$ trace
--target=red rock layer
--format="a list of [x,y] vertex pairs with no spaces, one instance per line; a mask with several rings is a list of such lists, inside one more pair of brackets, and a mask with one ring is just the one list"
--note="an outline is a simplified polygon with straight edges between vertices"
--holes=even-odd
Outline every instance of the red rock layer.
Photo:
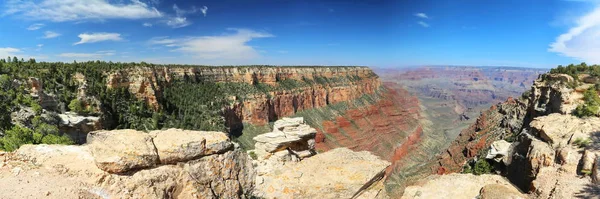
[[158,67],[154,68],[146,67],[115,71],[109,74],[107,79],[109,88],[118,87],[126,87],[139,98],[144,100],[155,108],[159,109],[158,97],[162,94],[162,89],[174,79],[186,76],[217,82],[232,82],[252,84],[261,83],[272,85],[276,85],[282,80],[290,79],[302,81],[306,79],[310,80],[344,78],[349,80],[297,88],[290,90],[273,91],[268,94],[257,94],[248,96],[242,101],[225,108],[225,116],[227,125],[232,128],[240,127],[243,122],[259,125],[263,125],[278,118],[292,115],[297,112],[308,109],[323,107],[329,104],[356,99],[364,94],[372,94],[380,88],[381,84],[378,77],[367,67],[258,67]]
[[406,90],[393,83],[386,83],[385,87],[388,92],[382,92],[380,100],[371,105],[360,107],[353,107],[333,120],[327,121],[323,121],[323,129],[318,131],[317,138],[317,149],[325,151],[332,148],[341,147],[347,147],[353,150],[358,151],[366,150],[391,161],[396,161],[402,158],[410,148],[410,146],[418,142],[419,138],[422,134],[422,130],[419,124],[420,114],[420,110],[418,98],[409,94]]

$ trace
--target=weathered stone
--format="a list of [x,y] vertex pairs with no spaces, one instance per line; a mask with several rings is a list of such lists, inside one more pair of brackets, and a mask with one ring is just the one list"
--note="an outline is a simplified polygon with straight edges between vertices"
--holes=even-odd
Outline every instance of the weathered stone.
[[511,143],[508,142],[504,140],[497,140],[499,141],[494,141],[491,145],[487,155],[486,154],[486,159],[493,159],[499,162],[505,157],[507,156],[510,149]]
[[315,144],[314,139],[317,133],[316,129],[312,128],[308,125],[304,123],[303,118],[283,118],[283,119],[276,121],[274,125],[274,131],[272,132],[259,135],[253,138],[256,142],[255,146],[255,150],[258,156],[262,158],[268,158],[269,154],[288,149],[302,153],[301,151],[306,151],[313,155]]
[[563,165],[566,164],[573,163],[569,161],[571,159],[571,155],[573,152],[573,150],[569,147],[562,147],[558,152],[558,159],[559,163]]
[[527,197],[516,189],[515,187],[498,184],[489,184],[480,189],[480,199],[526,199]]
[[[96,165],[98,152],[96,144],[104,144],[108,147],[112,147],[132,152],[118,154],[112,150],[108,152],[115,154],[115,159],[120,158],[138,159],[145,154],[133,150],[141,141],[146,141],[149,136],[137,131],[129,130],[109,131],[115,134],[94,132],[90,134],[90,144],[78,146],[48,145],[25,145],[3,160],[9,165],[19,165],[18,169],[20,174],[16,177],[10,170],[0,169],[0,198],[130,198],[134,199],[193,198],[226,198],[237,199],[250,197],[254,189],[255,173],[251,161],[243,151],[229,147],[218,154],[209,154],[190,161],[166,165],[157,165],[151,168],[141,168],[126,173],[114,174],[101,170]],[[180,137],[196,136],[192,133],[180,133]],[[121,140],[127,138],[125,143],[132,149],[123,148]],[[121,138],[115,139],[100,136],[109,136]],[[13,190],[20,190],[26,193],[21,194]],[[213,143],[207,139],[206,143]]]
[[594,151],[590,150],[585,150],[582,156],[582,161],[581,159],[582,165],[581,171],[586,173],[591,174],[596,158],[596,154]]
[[364,186],[369,186],[373,183],[377,182],[383,175],[385,168],[391,164],[389,162],[382,160],[366,151],[360,152],[354,152],[346,148],[337,148],[330,151],[324,152],[295,163],[289,163],[261,176],[257,177],[257,181],[263,183],[257,186],[256,195],[260,197],[269,198],[350,198]]
[[100,117],[92,116],[82,116],[71,112],[67,112],[64,114],[57,114],[60,120],[59,127],[62,132],[68,134],[76,143],[81,144],[86,142],[87,135],[89,132],[96,131],[102,129],[102,125],[101,122]]
[[600,128],[600,118],[594,117],[583,119],[570,115],[554,114],[535,118],[530,125],[534,133],[539,135],[544,141],[551,143],[554,148],[558,148],[562,146],[566,146],[569,142],[570,139],[572,143],[575,139],[588,139],[591,133],[597,132]]
[[592,172],[591,176],[592,178],[592,182],[597,185],[600,185],[600,155],[597,154],[595,159],[593,169],[592,167]]
[[90,147],[91,152],[94,157],[96,165],[101,169],[110,173],[122,173],[133,170],[146,168],[155,166],[158,161],[158,156],[150,135],[139,131],[131,130],[116,130],[112,131],[97,131],[89,133],[87,137],[87,141]]
[[489,192],[489,189],[481,190],[488,185],[493,185],[504,186],[506,189],[495,191],[501,191],[506,190],[511,194],[515,194],[520,192],[515,187],[511,185],[509,181],[498,175],[483,174],[485,175],[460,174],[452,173],[454,174],[442,175],[436,175],[428,177],[423,183],[417,183],[406,188],[402,197],[404,199],[415,199],[419,198],[423,199],[436,198],[468,199],[477,198],[480,194],[480,192]]
[[553,165],[554,162],[555,152],[548,144],[539,140],[535,139],[531,142],[527,156],[528,160],[530,163],[533,170],[532,173],[536,174],[542,167],[547,167]]
[[175,129],[170,129],[166,130],[159,130],[150,132],[160,160],[161,164],[168,164],[190,160],[203,156],[222,152],[230,150],[233,146],[226,134],[221,132],[201,131],[194,131]]

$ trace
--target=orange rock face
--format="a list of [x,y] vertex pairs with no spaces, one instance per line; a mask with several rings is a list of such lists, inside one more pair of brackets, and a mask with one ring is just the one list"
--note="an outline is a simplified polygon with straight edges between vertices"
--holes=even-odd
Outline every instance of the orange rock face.
[[341,147],[346,147],[356,151],[360,151],[367,150],[385,159],[395,162],[402,159],[411,146],[418,142],[422,132],[421,127],[419,123],[420,115],[419,101],[416,97],[411,95],[397,84],[391,83],[385,85],[386,90],[378,101],[372,105],[357,107],[353,107],[341,115],[330,121],[323,121],[323,132],[317,133],[317,149],[324,151],[334,148]]
[[175,67],[161,67],[159,68],[137,68],[117,71],[108,75],[107,82],[109,88],[126,87],[139,98],[145,101],[156,109],[161,109],[158,100],[162,92],[162,88],[171,83],[173,79],[180,78],[186,76],[216,82],[232,82],[252,84],[261,83],[271,85],[276,85],[280,82],[289,79],[302,81],[307,80],[316,81],[320,79],[345,78],[353,78],[353,81],[321,84],[285,90],[274,91],[267,94],[258,94],[247,96],[244,101],[233,104],[225,109],[226,124],[232,128],[240,127],[243,122],[259,125],[263,125],[278,118],[292,115],[299,111],[327,106],[326,105],[355,99],[365,94],[372,94],[380,88],[381,84],[377,76],[368,67]]

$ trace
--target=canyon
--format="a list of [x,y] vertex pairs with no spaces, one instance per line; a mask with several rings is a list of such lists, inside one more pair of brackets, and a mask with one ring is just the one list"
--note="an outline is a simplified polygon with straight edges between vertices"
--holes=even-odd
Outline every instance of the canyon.
[[[148,136],[138,131],[105,129],[102,104],[87,90],[93,85],[83,73],[74,73],[79,97],[95,115],[81,115],[71,112],[59,112],[58,122],[63,132],[84,145],[64,148],[52,145],[25,145],[15,152],[4,154],[7,158],[0,172],[7,177],[25,171],[21,176],[25,178],[44,173],[50,181],[66,172],[35,170],[37,166],[48,164],[54,167],[68,167],[67,176],[81,177],[90,181],[75,181],[84,191],[67,189],[64,194],[98,194],[96,190],[129,198],[131,193],[116,191],[124,187],[154,197],[168,197],[190,195],[213,197],[243,198],[253,196],[271,198],[304,197],[334,197],[419,198],[442,194],[456,194],[460,197],[501,189],[521,197],[536,179],[517,176],[535,176],[545,166],[553,166],[551,157],[561,152],[546,148],[534,139],[561,141],[538,125],[531,134],[542,138],[526,138],[520,133],[540,117],[555,113],[565,114],[576,107],[578,94],[540,80],[544,78],[566,79],[542,74],[544,70],[521,68],[497,67],[423,67],[407,69],[371,69],[367,67],[283,67],[261,66],[220,67],[198,66],[157,66],[118,67],[104,72],[103,86],[110,90],[123,89],[157,114],[169,110],[169,89],[184,81],[195,87],[213,88],[224,94],[226,102],[209,116],[224,120],[224,133],[175,129],[149,130]],[[516,159],[498,169],[507,180],[498,176],[472,176],[468,174],[456,174],[489,150],[499,140],[507,140],[511,143],[538,143],[534,144],[511,144],[519,154],[527,154],[528,150],[540,151],[528,159]],[[27,91],[38,96],[45,115],[55,111],[52,95],[41,79],[30,78]],[[105,157],[94,154],[114,154],[114,149],[99,147],[103,145],[131,150],[124,140],[137,140],[134,149],[146,151]],[[453,183],[459,179],[482,183],[464,184],[464,191],[449,193],[434,187]],[[152,182],[160,177],[181,183],[160,184],[158,192],[139,188],[135,183]],[[66,154],[84,162],[87,166],[68,164],[64,162],[45,162],[59,154]],[[555,176],[548,176],[546,181],[537,181],[535,194],[546,195]],[[200,167],[209,168],[220,182],[206,181],[206,177],[197,173]],[[337,186],[329,187],[328,180],[318,180],[332,174]],[[30,124],[35,113],[30,111],[22,123]],[[189,148],[166,150],[172,143]],[[235,193],[224,191],[227,186],[239,187]],[[237,177],[225,175],[224,171],[238,172]],[[529,169],[520,171],[517,166],[526,164]],[[196,176],[192,179],[181,178],[182,174]],[[157,149],[156,155],[145,149]],[[160,171],[155,177],[147,174]],[[360,168],[372,168],[361,173]],[[563,121],[578,122],[571,118]],[[108,182],[118,183],[111,187]]]

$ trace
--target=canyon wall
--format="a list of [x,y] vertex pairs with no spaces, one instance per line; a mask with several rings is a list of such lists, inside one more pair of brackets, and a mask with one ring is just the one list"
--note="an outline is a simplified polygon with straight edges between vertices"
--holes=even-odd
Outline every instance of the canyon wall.
[[323,107],[330,104],[356,99],[365,94],[372,94],[380,88],[381,84],[377,76],[368,67],[273,67],[257,66],[254,67],[141,67],[115,71],[109,74],[107,78],[109,88],[126,87],[139,98],[144,100],[156,109],[160,109],[159,99],[165,86],[167,86],[176,79],[189,78],[217,83],[237,83],[254,85],[263,84],[276,87],[287,80],[320,82],[309,86],[303,86],[290,89],[281,89],[264,93],[249,93],[245,96],[230,96],[235,102],[225,108],[225,115],[227,126],[233,129],[241,128],[242,123],[249,123],[259,125],[263,125],[278,118],[291,115],[301,110]]

